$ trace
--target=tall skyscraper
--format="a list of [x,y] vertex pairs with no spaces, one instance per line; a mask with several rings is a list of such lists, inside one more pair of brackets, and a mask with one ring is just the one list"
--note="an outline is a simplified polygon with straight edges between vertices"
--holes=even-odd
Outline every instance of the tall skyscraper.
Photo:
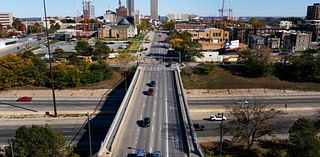
[[151,6],[150,13],[151,11],[150,15],[152,20],[157,20],[158,18],[158,0],[151,0],[150,5],[151,3]]
[[319,20],[320,18],[320,3],[314,3],[313,6],[308,6],[307,10],[307,14],[306,19],[309,20]]
[[95,17],[95,7],[92,1],[90,0],[84,0],[83,3],[83,15],[84,19],[94,19]]
[[134,0],[127,0],[127,9],[128,7],[129,16],[134,16],[135,7],[134,6]]

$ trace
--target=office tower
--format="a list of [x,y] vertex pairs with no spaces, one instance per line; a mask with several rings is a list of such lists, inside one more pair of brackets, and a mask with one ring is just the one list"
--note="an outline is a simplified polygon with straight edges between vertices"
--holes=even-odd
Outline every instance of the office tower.
[[134,0],[127,0],[127,9],[128,7],[129,16],[134,16],[134,10],[135,12],[134,4]]
[[309,20],[319,20],[320,18],[320,3],[314,3],[313,6],[308,6],[307,10],[307,14],[306,19]]
[[95,7],[92,1],[90,0],[84,0],[83,3],[83,15],[84,19],[94,19],[95,17]]
[[151,0],[150,5],[151,3],[151,10],[149,11],[151,11],[150,15],[152,20],[157,20],[158,18],[158,0]]
[[11,13],[3,12],[1,12],[0,15],[0,24],[3,26],[8,27],[12,27],[13,19],[13,17]]
[[126,7],[122,6],[120,6],[120,7],[116,9],[116,15],[119,16],[128,16],[128,9]]

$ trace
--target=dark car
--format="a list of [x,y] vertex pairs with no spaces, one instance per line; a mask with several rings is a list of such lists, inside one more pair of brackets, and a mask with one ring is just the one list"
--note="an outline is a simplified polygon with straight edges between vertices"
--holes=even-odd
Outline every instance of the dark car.
[[143,126],[145,127],[149,127],[150,125],[151,119],[149,117],[145,117],[143,120]]
[[194,124],[194,127],[196,131],[204,131],[205,126],[200,124]]
[[21,97],[16,100],[16,101],[25,102],[32,101],[32,97],[31,97],[23,96],[25,97]]
[[145,151],[141,149],[138,149],[136,153],[136,157],[145,157],[146,155]]
[[155,87],[156,86],[156,82],[154,81],[152,81],[149,83],[150,87]]
[[147,93],[148,93],[149,96],[154,96],[155,93],[153,88],[149,88]]

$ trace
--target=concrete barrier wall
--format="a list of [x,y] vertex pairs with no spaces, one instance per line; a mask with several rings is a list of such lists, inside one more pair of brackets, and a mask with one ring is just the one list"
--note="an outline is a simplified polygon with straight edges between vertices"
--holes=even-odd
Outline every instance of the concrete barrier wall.
[[93,156],[97,156],[99,157],[104,156],[111,156],[112,148],[113,142],[114,144],[114,139],[119,129],[119,127],[121,124],[123,117],[128,106],[128,102],[130,101],[131,97],[137,82],[138,82],[141,71],[140,67],[138,67],[133,78],[131,83],[123,100],[115,117],[104,140],[101,144],[100,151],[99,149],[98,153]]
[[[188,142],[190,147],[189,150],[192,151],[188,153],[194,153],[199,156],[202,157],[204,156],[203,152],[200,145],[196,134],[195,131],[191,117],[189,110],[189,106],[187,101],[184,89],[183,84],[181,77],[179,68],[177,68],[177,69],[175,72],[176,81],[178,82],[178,90],[180,90],[181,97],[182,99],[181,103],[183,111],[184,117],[186,121],[186,132],[189,137],[187,138],[192,141],[190,142]],[[195,155],[188,154],[188,156],[193,156]]]

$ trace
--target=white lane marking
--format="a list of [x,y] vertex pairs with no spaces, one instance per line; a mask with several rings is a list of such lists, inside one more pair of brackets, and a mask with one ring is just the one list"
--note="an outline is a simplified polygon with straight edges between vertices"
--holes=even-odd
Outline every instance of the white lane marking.
[[[166,114],[165,118],[165,122],[166,126],[165,125],[166,129],[166,149],[165,147],[166,151],[165,150],[166,154],[166,157],[169,157],[169,152],[168,139],[169,141],[168,134],[168,128],[169,130],[168,125],[169,127],[168,122],[168,99],[167,90],[165,90],[165,116]],[[167,76],[166,74],[168,73],[165,73],[165,89],[167,89]]]

